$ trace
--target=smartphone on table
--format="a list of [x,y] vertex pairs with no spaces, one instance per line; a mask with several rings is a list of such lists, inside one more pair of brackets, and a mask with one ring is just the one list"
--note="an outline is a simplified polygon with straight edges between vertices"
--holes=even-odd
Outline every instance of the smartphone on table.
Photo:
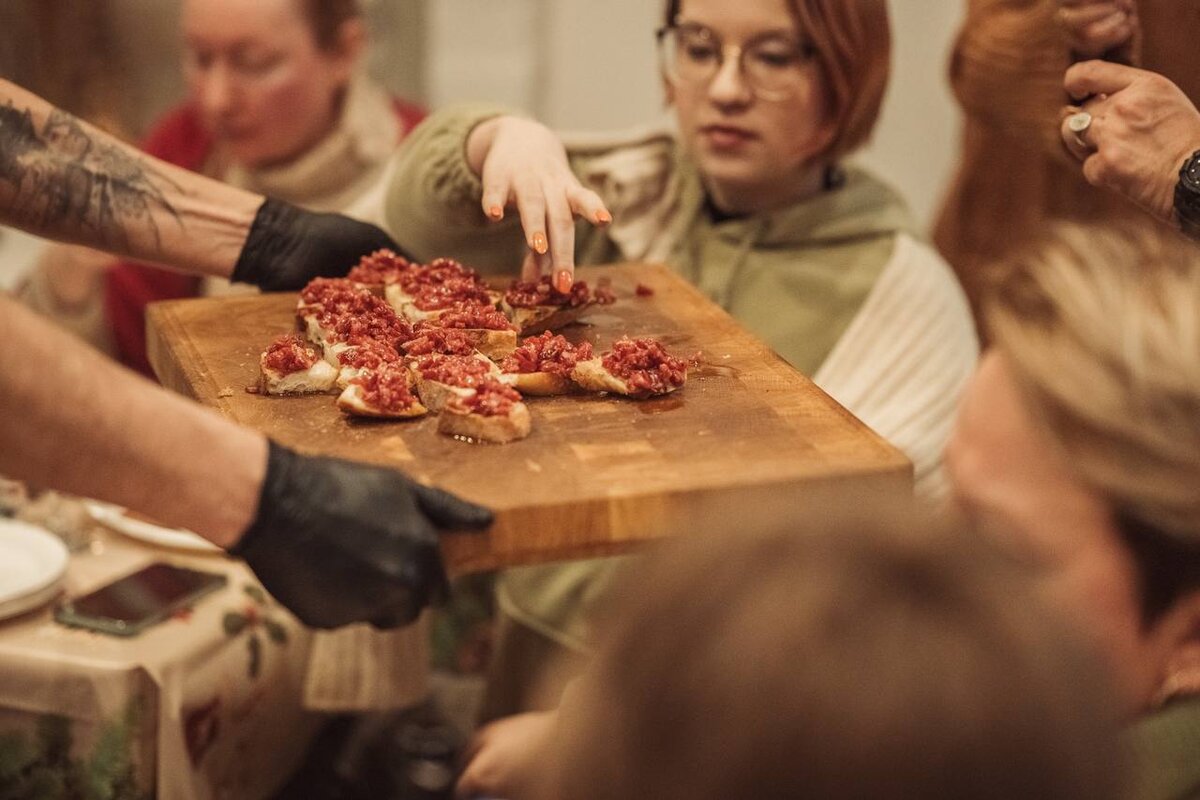
[[226,585],[228,579],[224,575],[195,570],[160,562],[148,566],[80,597],[65,600],[55,609],[54,617],[61,624],[119,636],[132,636],[190,606],[202,597]]

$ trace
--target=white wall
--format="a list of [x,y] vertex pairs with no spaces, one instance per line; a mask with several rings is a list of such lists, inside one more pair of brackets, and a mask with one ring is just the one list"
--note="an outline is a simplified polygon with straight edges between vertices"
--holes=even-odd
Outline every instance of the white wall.
[[874,141],[861,155],[861,160],[884,176],[904,192],[919,220],[927,226],[936,212],[946,184],[958,159],[961,117],[950,91],[947,79],[948,60],[954,34],[960,24],[965,4],[956,0],[891,0],[894,44],[892,81]]
[[426,33],[425,46],[426,102],[433,109],[450,102],[469,100],[493,101],[541,116],[542,109],[537,101],[540,42],[546,38],[540,0],[504,0],[500,2],[485,0],[426,0]]
[[548,123],[558,128],[577,130],[623,129],[647,123],[662,111],[662,89],[657,76],[654,30],[659,27],[662,3],[658,0],[604,0],[600,2],[581,0],[553,0],[548,23],[553,34],[544,46],[548,68],[541,99]]

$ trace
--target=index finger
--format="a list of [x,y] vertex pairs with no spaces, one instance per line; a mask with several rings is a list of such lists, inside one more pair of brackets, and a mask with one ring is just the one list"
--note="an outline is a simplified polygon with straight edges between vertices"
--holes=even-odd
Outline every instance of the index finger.
[[1126,88],[1143,72],[1135,68],[1111,62],[1099,60],[1091,60],[1074,64],[1067,71],[1064,78],[1064,88],[1071,97],[1078,98],[1101,94],[1113,94]]
[[565,197],[550,204],[547,210],[550,233],[550,252],[552,260],[552,284],[559,292],[568,293],[574,280],[575,225],[572,211]]

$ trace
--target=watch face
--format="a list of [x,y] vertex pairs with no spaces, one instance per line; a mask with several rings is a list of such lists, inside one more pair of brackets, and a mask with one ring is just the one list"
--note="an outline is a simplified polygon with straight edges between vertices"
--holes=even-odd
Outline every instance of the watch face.
[[1180,182],[1193,193],[1200,194],[1200,151],[1197,151],[1186,161],[1181,170],[1180,175]]

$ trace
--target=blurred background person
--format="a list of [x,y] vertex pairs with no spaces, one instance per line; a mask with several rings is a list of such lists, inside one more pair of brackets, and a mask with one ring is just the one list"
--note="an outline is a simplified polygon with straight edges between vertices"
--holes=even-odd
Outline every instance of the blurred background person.
[[980,530],[1035,567],[1038,590],[1055,607],[1072,615],[1100,646],[1117,678],[1122,711],[1130,718],[1141,800],[1180,800],[1200,793],[1200,556],[1200,248],[1166,229],[1127,226],[1114,230],[1072,225],[1062,227],[1050,242],[1002,264],[999,286],[985,295],[985,318],[994,344],[967,390],[947,456],[947,468],[958,500]]
[[964,114],[961,161],[934,226],[934,242],[958,273],[974,307],[978,307],[986,278],[980,273],[1015,246],[1037,235],[1047,218],[1083,221],[1118,220],[1140,212],[1125,197],[1089,186],[1073,157],[1066,151],[1059,133],[1064,104],[1070,101],[1063,87],[1064,72],[1076,60],[1104,58],[1138,65],[1172,79],[1193,102],[1200,97],[1200,49],[1195,48],[1195,35],[1200,29],[1200,10],[1168,0],[970,0],[950,64],[950,81]]
[[[497,723],[484,733],[458,787],[458,797],[498,796],[514,800],[618,800],[641,797],[669,800],[823,798],[921,798],[1083,800],[1124,797],[1117,721],[1105,669],[1081,638],[1036,597],[1028,572],[979,539],[876,507],[866,514],[834,513],[824,524],[782,523],[768,532],[743,530],[739,536],[707,535],[668,544],[631,570],[609,610],[596,659],[566,694],[559,715],[531,713]],[[502,750],[495,741],[509,735],[501,726],[524,726],[522,748]]]
[[[400,140],[424,116],[419,108],[393,97],[366,76],[362,64],[368,37],[358,0],[185,0],[182,7],[183,67],[190,97],[151,126],[142,149],[164,160],[243,188],[320,211],[345,211],[379,179],[386,160]],[[74,329],[90,342],[117,355],[123,363],[151,375],[145,353],[144,309],[152,301],[195,295],[202,287],[196,278],[132,263],[111,264],[111,258],[79,248],[50,248],[21,292],[28,304]]]

